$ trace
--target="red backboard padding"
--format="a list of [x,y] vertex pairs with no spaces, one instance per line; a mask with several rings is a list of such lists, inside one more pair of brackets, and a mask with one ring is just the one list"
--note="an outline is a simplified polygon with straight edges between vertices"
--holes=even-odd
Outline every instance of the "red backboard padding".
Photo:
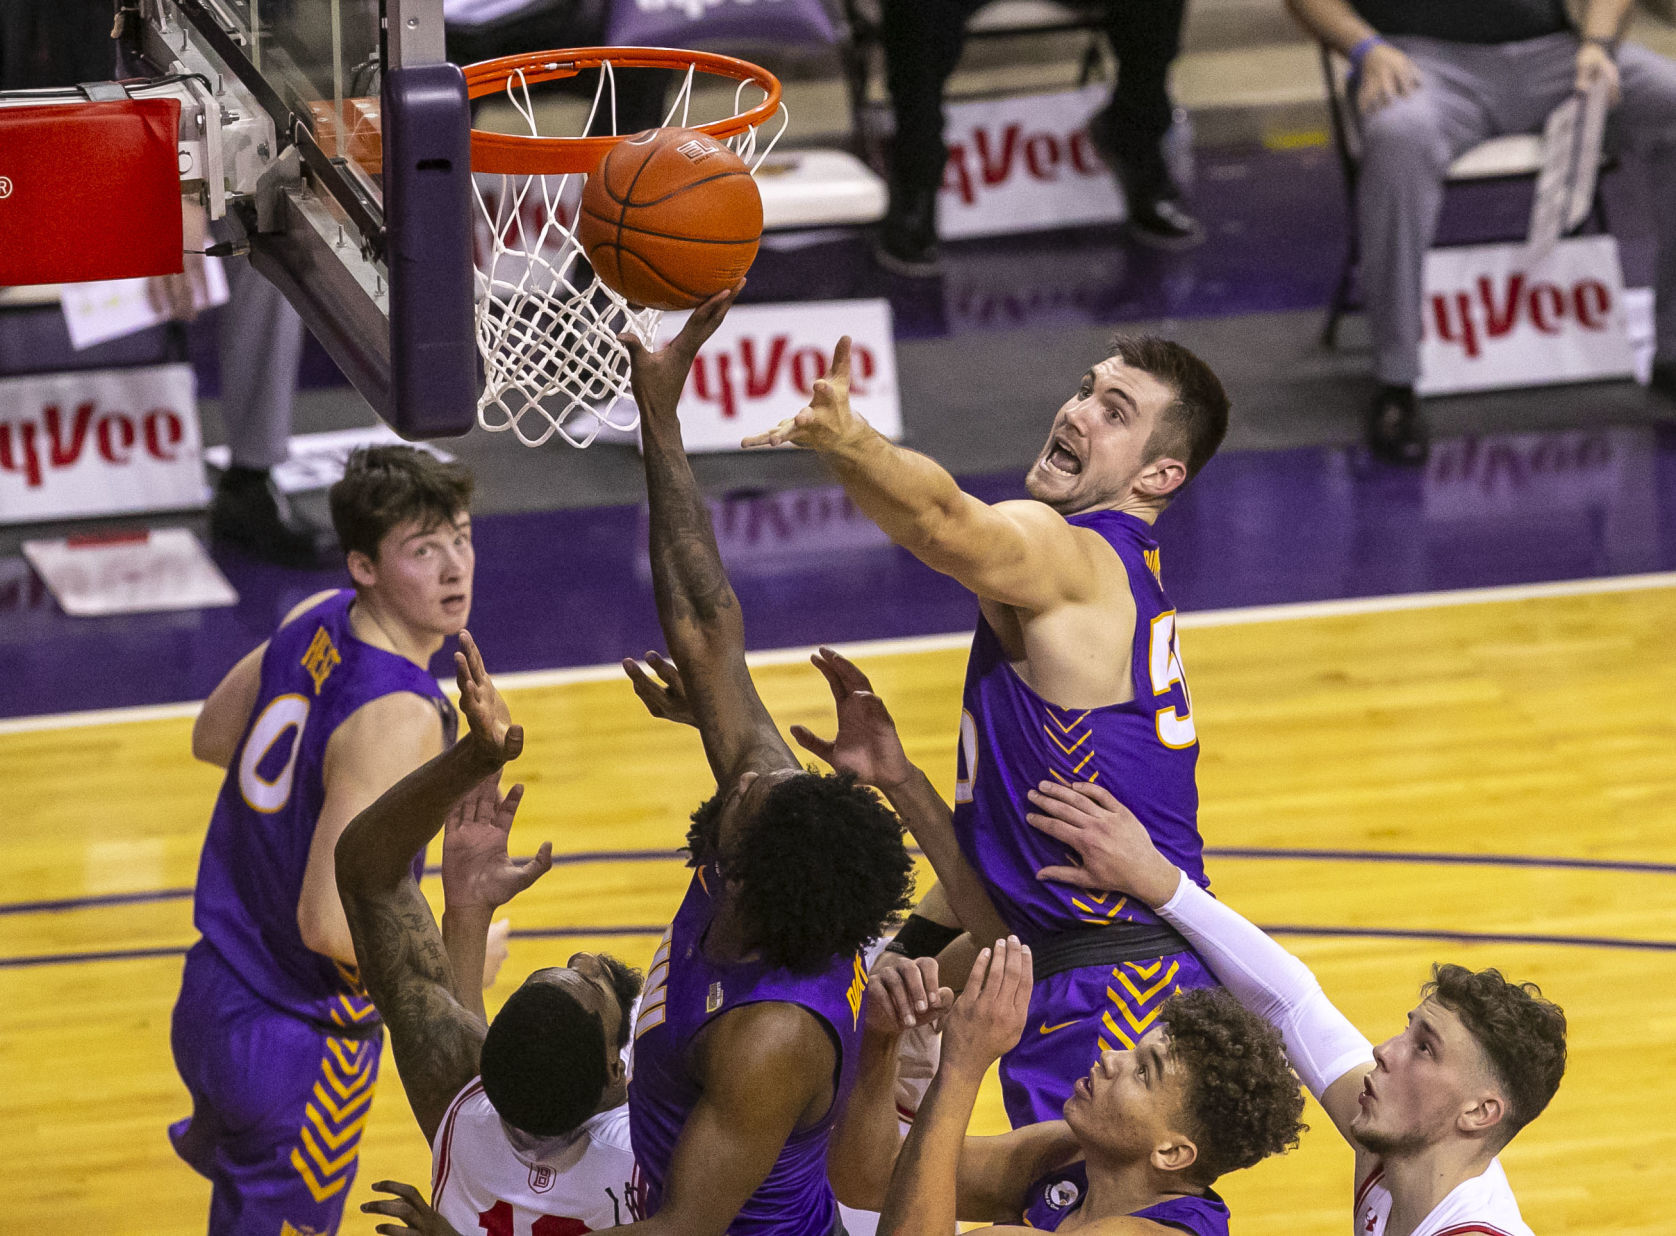
[[177,146],[180,106],[178,99],[156,99],[28,106],[0,109],[0,285],[78,282],[179,273],[183,268],[183,236]]

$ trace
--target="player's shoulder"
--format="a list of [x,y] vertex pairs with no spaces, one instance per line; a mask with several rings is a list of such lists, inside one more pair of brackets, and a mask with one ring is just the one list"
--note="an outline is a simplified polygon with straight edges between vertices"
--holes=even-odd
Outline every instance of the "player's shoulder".
[[287,613],[279,625],[283,628],[289,625],[327,600],[338,596],[341,590],[337,589],[328,589],[313,594],[296,605]]
[[359,755],[379,753],[398,758],[406,758],[433,748],[442,730],[443,720],[437,699],[412,690],[397,689],[373,697],[360,704],[339,722],[329,741],[335,752]]
[[584,1125],[592,1145],[632,1155],[633,1151],[630,1136],[629,1106],[624,1103],[592,1116]]

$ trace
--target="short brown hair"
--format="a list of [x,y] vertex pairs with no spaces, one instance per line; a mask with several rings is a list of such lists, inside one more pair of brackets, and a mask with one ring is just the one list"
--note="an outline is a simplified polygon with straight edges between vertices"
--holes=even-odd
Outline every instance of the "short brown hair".
[[1144,449],[1149,460],[1168,455],[1183,459],[1189,482],[1214,455],[1226,434],[1231,403],[1219,379],[1207,364],[1183,345],[1157,336],[1113,336],[1109,353],[1127,366],[1147,373],[1171,389],[1175,397],[1163,412]]
[[1483,1050],[1509,1105],[1502,1146],[1545,1109],[1560,1085],[1566,1062],[1566,1018],[1560,1006],[1544,998],[1536,983],[1510,983],[1495,967],[1475,972],[1460,965],[1434,963],[1432,980],[1422,987],[1422,998],[1434,999],[1457,1016]]
[[446,463],[415,447],[390,445],[359,448],[350,455],[343,477],[330,488],[329,500],[332,522],[344,552],[360,551],[376,561],[379,544],[391,528],[413,519],[428,527],[452,522],[469,507],[474,482],[467,468],[457,463]]
[[1179,991],[1164,1004],[1161,1016],[1167,1027],[1171,1052],[1187,1077],[1183,1116],[1200,1155],[1188,1174],[1206,1186],[1225,1173],[1254,1165],[1266,1157],[1297,1146],[1305,1127],[1300,1120],[1306,1103],[1289,1064],[1280,1033],[1261,1017],[1243,1008],[1225,988]]

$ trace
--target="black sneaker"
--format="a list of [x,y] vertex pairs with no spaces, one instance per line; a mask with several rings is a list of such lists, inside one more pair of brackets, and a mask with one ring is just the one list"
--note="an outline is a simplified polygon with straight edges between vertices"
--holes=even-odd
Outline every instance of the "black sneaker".
[[1676,400],[1676,361],[1656,361],[1652,367],[1649,385],[1650,390],[1669,399]]
[[1381,385],[1369,410],[1366,439],[1369,450],[1377,459],[1394,465],[1416,467],[1424,464],[1429,454],[1429,432],[1412,386]]
[[339,547],[332,530],[315,525],[295,513],[266,470],[231,467],[220,478],[209,511],[209,532],[213,542],[234,547],[257,559],[298,569],[320,569],[340,564],[337,557]]
[[1164,197],[1149,201],[1131,201],[1128,222],[1129,232],[1136,241],[1154,248],[1176,251],[1192,249],[1203,243],[1205,236],[1203,226],[1172,197]]
[[881,266],[894,273],[914,277],[932,276],[938,273],[939,249],[936,227],[936,209],[938,190],[937,185],[908,187],[892,184],[890,191],[890,207],[880,226],[875,246],[875,256]]

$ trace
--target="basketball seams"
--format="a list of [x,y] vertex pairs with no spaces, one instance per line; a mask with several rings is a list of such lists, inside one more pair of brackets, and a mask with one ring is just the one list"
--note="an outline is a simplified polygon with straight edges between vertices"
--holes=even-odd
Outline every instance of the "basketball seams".
[[749,171],[740,171],[736,169],[731,169],[713,176],[683,184],[663,196],[642,202],[625,200],[624,205],[637,209],[649,208],[665,203],[682,194],[709,184],[735,177],[751,178]]

